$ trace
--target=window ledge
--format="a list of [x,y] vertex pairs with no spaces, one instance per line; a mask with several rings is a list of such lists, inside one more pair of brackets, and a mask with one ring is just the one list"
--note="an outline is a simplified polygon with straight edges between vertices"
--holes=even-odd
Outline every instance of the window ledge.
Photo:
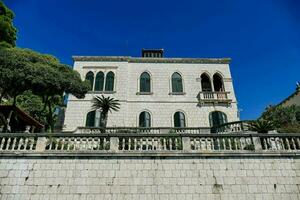
[[152,92],[137,92],[136,95],[152,95],[154,93]]
[[87,93],[92,94],[113,94],[117,92],[115,91],[90,91]]
[[185,95],[187,93],[183,92],[170,92],[169,95]]

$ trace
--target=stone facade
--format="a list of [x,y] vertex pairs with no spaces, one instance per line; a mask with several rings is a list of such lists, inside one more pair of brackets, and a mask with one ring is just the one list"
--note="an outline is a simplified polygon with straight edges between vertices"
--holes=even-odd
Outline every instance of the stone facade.
[[230,158],[214,157],[208,158],[204,157],[192,158],[147,158],[143,157],[121,158],[116,157],[106,158],[94,158],[90,159],[68,158],[13,158],[1,157],[0,162],[0,199],[29,200],[60,200],[64,199],[75,200],[117,199],[124,200],[144,199],[173,200],[193,200],[209,199],[220,200],[239,200],[243,199],[252,200],[269,200],[273,199],[284,200],[295,200],[300,199],[300,162],[299,157],[259,157],[240,157]]
[[[65,131],[73,131],[78,127],[85,126],[87,113],[91,110],[91,100],[93,96],[103,94],[114,98],[120,100],[121,108],[119,112],[109,113],[108,122],[108,126],[135,127],[139,125],[139,114],[143,111],[148,111],[151,116],[151,127],[174,127],[173,116],[176,111],[182,111],[185,115],[187,127],[209,127],[209,113],[213,111],[220,111],[226,114],[229,121],[235,121],[239,120],[236,100],[230,72],[228,59],[193,59],[159,58],[143,58],[121,57],[96,57],[74,57],[74,69],[80,73],[83,80],[87,73],[91,71],[95,76],[101,70],[105,75],[111,71],[115,74],[114,88],[114,92],[98,92],[92,91],[88,93],[84,99],[78,99],[72,96],[69,97],[66,113],[64,128]],[[201,76],[204,72],[208,75],[213,85],[212,77],[217,72],[222,78],[225,90],[228,94],[229,103],[225,105],[223,104],[200,105],[198,97],[201,87]],[[147,95],[139,94],[139,77],[144,72],[148,72],[151,77],[151,93]],[[171,94],[171,77],[174,72],[178,72],[182,76],[183,84],[183,93],[179,95]]]

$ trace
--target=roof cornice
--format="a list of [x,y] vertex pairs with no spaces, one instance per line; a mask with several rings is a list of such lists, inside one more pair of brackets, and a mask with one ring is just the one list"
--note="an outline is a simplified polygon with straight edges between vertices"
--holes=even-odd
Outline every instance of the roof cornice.
[[89,61],[93,62],[95,61],[116,62],[120,62],[141,63],[192,63],[211,64],[229,64],[231,60],[230,58],[158,58],[138,57],[118,56],[73,56],[73,61]]

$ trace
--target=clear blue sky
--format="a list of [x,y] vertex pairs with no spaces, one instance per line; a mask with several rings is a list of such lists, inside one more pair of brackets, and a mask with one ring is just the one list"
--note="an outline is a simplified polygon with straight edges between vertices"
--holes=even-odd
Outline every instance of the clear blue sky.
[[53,54],[65,63],[72,65],[71,55],[121,55],[140,56],[141,48],[164,48],[167,57],[232,57],[231,69],[236,93],[241,111],[241,119],[252,119],[257,117],[268,104],[276,104],[295,91],[296,81],[300,81],[300,0],[238,0],[234,1],[228,0],[186,1],[166,0],[135,1],[127,0],[9,0],[3,1],[16,13],[15,26],[19,29],[17,45],[21,47],[27,47],[45,53]]

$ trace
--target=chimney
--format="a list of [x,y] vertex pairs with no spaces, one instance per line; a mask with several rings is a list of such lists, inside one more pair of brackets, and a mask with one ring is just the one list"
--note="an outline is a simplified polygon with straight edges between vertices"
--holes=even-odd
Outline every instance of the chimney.
[[142,49],[142,57],[153,58],[162,58],[163,56],[164,50],[162,49]]

